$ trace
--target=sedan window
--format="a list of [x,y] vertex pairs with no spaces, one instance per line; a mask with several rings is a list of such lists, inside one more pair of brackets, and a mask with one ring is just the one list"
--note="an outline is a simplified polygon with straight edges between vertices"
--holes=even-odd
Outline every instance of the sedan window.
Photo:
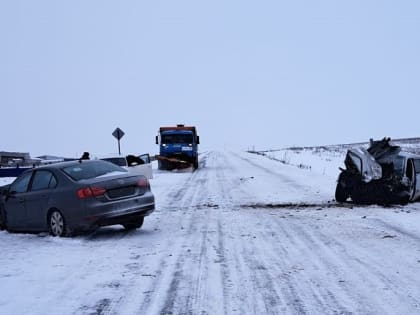
[[19,177],[14,181],[10,187],[10,192],[19,193],[23,193],[27,191],[29,182],[32,174],[32,172],[30,172],[25,174],[24,174],[20,177]]
[[41,190],[51,188],[55,188],[57,182],[54,176],[50,171],[46,171],[40,170],[41,171],[36,171],[36,172],[33,179],[31,187],[31,190]]
[[414,159],[415,169],[416,170],[416,174],[420,174],[420,159],[416,159],[418,158]]
[[123,168],[106,161],[98,160],[99,161],[94,161],[87,163],[80,163],[67,167],[63,168],[62,171],[76,181],[80,181],[81,180],[94,178],[108,174],[116,172],[120,172],[127,173],[127,170],[123,169]]
[[118,157],[114,158],[102,158],[101,160],[107,161],[119,166],[127,166],[127,161],[125,157]]

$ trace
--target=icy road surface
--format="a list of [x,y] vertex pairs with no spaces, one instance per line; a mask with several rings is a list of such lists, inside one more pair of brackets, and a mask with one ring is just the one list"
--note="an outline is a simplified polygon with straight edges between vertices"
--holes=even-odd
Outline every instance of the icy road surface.
[[147,218],[141,230],[126,232],[119,226],[103,228],[93,234],[63,239],[40,235],[0,233],[0,314],[7,314],[420,314],[420,208],[418,204],[385,208],[377,206],[364,207],[338,206],[332,201],[335,185],[335,178],[284,164],[251,154],[212,151],[201,154],[199,170],[193,173],[176,173],[156,172],[151,184],[157,200],[157,211]]

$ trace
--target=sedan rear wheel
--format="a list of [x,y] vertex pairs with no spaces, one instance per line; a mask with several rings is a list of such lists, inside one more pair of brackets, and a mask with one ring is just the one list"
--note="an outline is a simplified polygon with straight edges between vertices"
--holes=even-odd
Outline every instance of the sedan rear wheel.
[[65,236],[66,231],[66,227],[65,220],[63,216],[59,211],[55,210],[50,214],[49,225],[50,233],[54,236],[58,236],[60,237]]
[[133,221],[126,223],[123,224],[123,226],[126,230],[130,230],[134,229],[141,228],[141,225],[142,227],[144,221],[144,217],[141,217],[139,220]]
[[3,230],[7,229],[6,228],[6,225],[5,220],[1,212],[0,213],[0,231]]

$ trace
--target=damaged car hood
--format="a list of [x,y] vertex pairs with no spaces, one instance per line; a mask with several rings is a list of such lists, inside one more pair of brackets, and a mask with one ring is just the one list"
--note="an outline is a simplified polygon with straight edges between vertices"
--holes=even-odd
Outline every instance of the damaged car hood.
[[390,138],[383,138],[382,140],[374,141],[371,138],[369,148],[366,149],[362,147],[348,150],[345,161],[345,165],[350,172],[360,175],[362,181],[367,183],[373,180],[377,180],[383,177],[383,165],[387,164],[392,165],[393,173],[401,173],[399,172],[401,162],[401,158],[398,157],[401,150],[400,146],[393,145]]
[[380,179],[382,176],[382,167],[375,159],[366,149],[362,148],[352,149],[348,150],[346,157],[345,162],[347,169],[352,170],[360,174],[362,181],[366,182],[370,182],[372,180]]

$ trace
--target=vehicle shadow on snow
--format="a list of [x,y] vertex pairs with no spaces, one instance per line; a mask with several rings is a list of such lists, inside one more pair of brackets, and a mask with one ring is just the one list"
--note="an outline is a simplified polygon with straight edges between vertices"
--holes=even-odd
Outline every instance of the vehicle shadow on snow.
[[92,241],[99,241],[113,239],[117,239],[125,237],[140,236],[144,236],[148,235],[153,234],[153,230],[141,229],[131,230],[127,230],[122,227],[116,226],[110,226],[108,227],[103,227],[89,234],[79,235],[83,237],[87,240]]
[[142,229],[132,230],[127,230],[122,227],[116,226],[103,227],[96,230],[92,232],[78,232],[69,237],[56,237],[47,232],[19,231],[0,231],[0,234],[4,233],[4,236],[16,236],[16,238],[28,237],[33,239],[40,238],[50,241],[66,241],[72,240],[77,241],[77,240],[81,241],[85,240],[90,241],[98,241],[116,239],[120,239],[126,237],[130,237],[145,236],[154,234],[153,230]]

